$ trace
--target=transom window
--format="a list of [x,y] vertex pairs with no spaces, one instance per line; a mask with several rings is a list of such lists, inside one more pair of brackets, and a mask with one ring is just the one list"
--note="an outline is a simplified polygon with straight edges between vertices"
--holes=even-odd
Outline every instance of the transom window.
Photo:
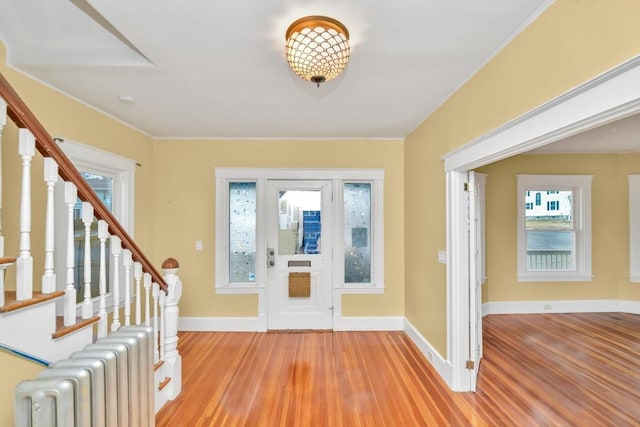
[[518,281],[591,281],[591,225],[590,200],[591,176],[565,175],[518,175],[518,206],[522,206],[518,212]]

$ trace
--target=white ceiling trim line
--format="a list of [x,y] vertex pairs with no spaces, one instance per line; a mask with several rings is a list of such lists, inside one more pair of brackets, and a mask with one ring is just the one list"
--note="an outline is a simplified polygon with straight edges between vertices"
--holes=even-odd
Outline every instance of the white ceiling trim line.
[[614,68],[478,138],[444,155],[445,171],[462,171],[471,170],[557,141],[640,112],[640,56],[636,56]]
[[349,137],[328,137],[324,138],[320,137],[222,137],[209,136],[205,137],[161,137],[153,138],[154,140],[163,141],[173,141],[177,143],[187,141],[297,141],[306,142],[329,141],[355,141],[404,142],[406,138],[381,138]]
[[523,31],[532,23],[540,17],[556,0],[547,0],[537,9],[497,46],[493,52],[476,68],[452,90],[449,94],[445,96],[441,102],[428,112],[428,113],[420,123],[405,136],[406,137],[412,133],[430,116],[441,107],[458,91],[465,85],[483,68],[492,60]]
[[153,139],[153,136],[129,123],[99,108],[56,87],[48,83],[13,65],[9,61],[9,48],[5,45],[7,52],[6,56],[7,56],[6,66],[16,72],[61,95],[74,101],[130,129],[141,134],[142,135]]

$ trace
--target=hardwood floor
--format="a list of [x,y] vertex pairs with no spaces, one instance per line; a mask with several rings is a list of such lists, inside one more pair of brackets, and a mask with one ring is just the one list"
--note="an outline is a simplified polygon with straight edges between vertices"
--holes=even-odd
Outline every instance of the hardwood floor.
[[181,333],[179,345],[183,360],[183,390],[180,396],[161,410],[156,418],[156,426],[538,426],[640,426],[640,316],[615,313],[594,314],[498,315],[484,317],[484,355],[476,393],[452,393],[406,335],[401,332]]

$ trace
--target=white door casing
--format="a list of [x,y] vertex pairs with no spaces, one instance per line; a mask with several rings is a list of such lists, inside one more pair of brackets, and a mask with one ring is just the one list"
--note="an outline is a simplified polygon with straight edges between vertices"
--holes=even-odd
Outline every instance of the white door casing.
[[[267,298],[267,329],[333,329],[332,248],[332,181],[291,181],[269,180],[267,191],[267,263],[268,267]],[[313,249],[308,254],[302,246],[298,251],[291,249],[303,240],[300,232],[300,242],[292,241],[298,238],[298,233],[290,231],[285,213],[281,215],[281,207],[280,194],[294,191],[320,194],[320,210],[321,230],[317,253]],[[289,273],[310,273],[310,296],[289,296]],[[302,216],[296,224],[296,230],[302,231]]]
[[447,181],[447,304],[447,360],[451,366],[449,386],[455,391],[471,391],[471,384],[467,373],[465,359],[469,351],[470,334],[478,333],[465,326],[474,313],[459,307],[469,307],[469,239],[464,237],[468,219],[462,212],[467,208],[461,203],[463,190],[461,185],[467,178],[467,172],[481,166],[543,146],[610,122],[640,113],[640,56],[637,56],[577,87],[539,106],[525,114],[475,139],[443,156]]
[[484,175],[469,171],[468,176],[468,185],[469,245],[469,330],[469,360],[474,364],[469,370],[470,391],[475,391],[477,383],[477,377],[482,355],[482,291],[483,271],[482,264],[483,256],[483,219],[482,210],[484,197],[483,186]]

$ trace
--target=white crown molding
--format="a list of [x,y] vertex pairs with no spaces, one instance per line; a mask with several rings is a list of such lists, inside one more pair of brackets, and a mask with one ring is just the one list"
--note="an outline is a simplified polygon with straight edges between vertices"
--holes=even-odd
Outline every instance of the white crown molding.
[[455,170],[469,170],[552,143],[573,135],[640,112],[640,55],[563,94],[519,117],[451,151],[443,156],[446,171]]

